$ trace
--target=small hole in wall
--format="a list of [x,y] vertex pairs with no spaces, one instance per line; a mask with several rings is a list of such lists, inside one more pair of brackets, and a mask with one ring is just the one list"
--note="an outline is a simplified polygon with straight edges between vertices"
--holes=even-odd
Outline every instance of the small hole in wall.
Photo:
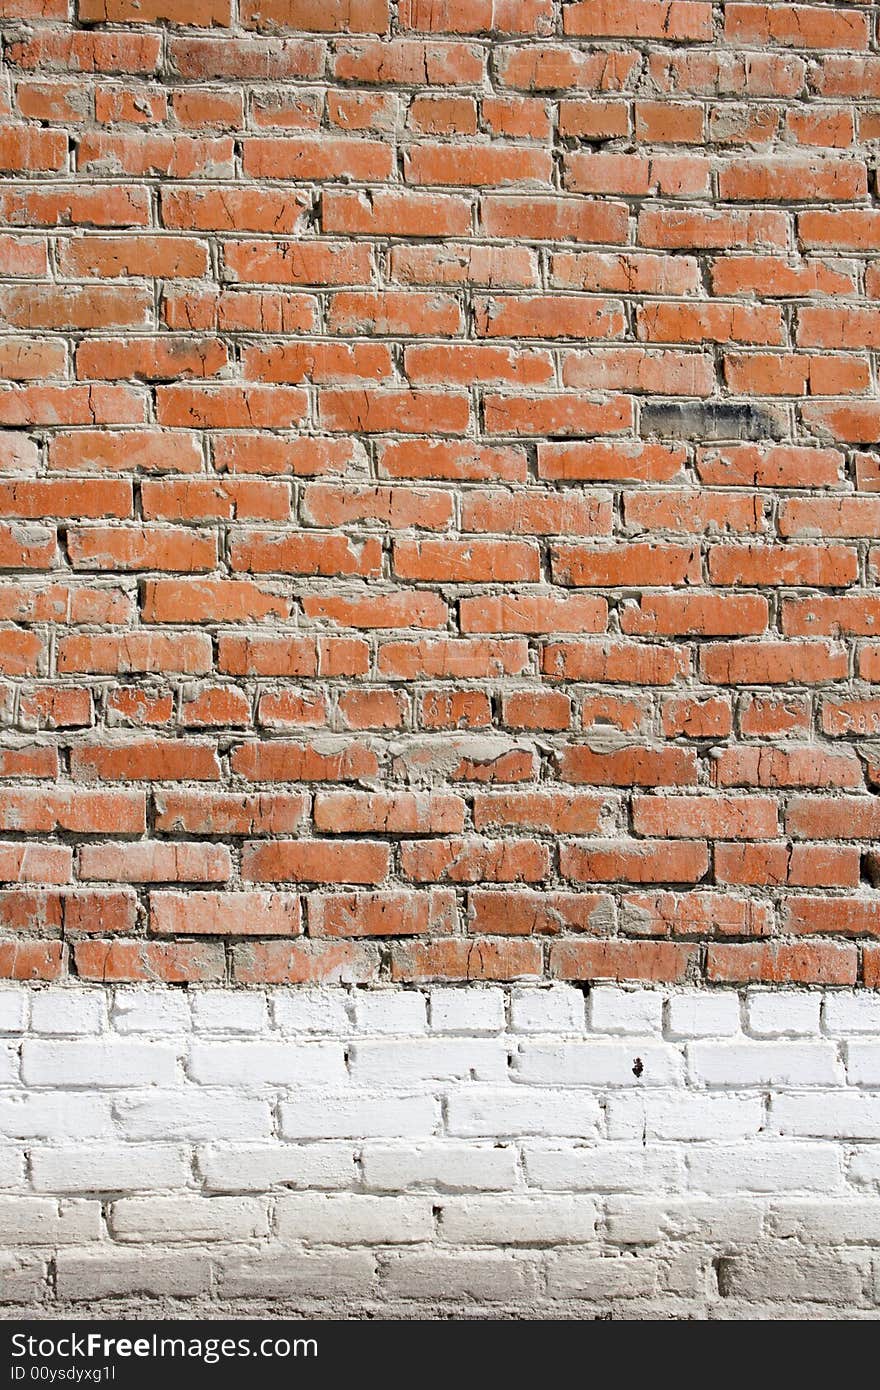
[[636,1057],[632,1069],[633,1074],[638,1078],[642,1076],[644,1069],[644,1065],[640,1057]]

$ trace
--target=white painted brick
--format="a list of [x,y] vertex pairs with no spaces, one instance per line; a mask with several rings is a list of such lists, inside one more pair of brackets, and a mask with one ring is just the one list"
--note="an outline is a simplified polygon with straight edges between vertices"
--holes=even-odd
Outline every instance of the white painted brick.
[[781,1134],[840,1139],[880,1139],[880,1095],[876,1096],[841,1089],[836,1091],[805,1094],[773,1095],[770,1109],[770,1127]]
[[346,1035],[351,1029],[348,1010],[348,993],[341,989],[324,989],[306,988],[302,990],[273,992],[271,996],[272,1011],[275,1024],[282,1032],[316,1034],[329,1034],[337,1037]]
[[20,1148],[4,1145],[0,1149],[0,1188],[14,1188],[21,1185],[24,1172],[24,1151]]
[[192,1297],[207,1292],[210,1285],[211,1265],[207,1255],[180,1250],[148,1251],[132,1251],[104,1247],[99,1254],[60,1251],[57,1262],[57,1281],[58,1297],[63,1301],[80,1301],[134,1295]]
[[778,1300],[790,1309],[793,1300],[809,1300],[820,1303],[859,1302],[863,1283],[863,1268],[848,1256],[830,1255],[801,1256],[793,1261],[791,1246],[782,1245],[777,1253],[765,1252],[753,1255],[724,1258],[719,1267],[719,1282],[722,1294],[729,1298]]
[[792,990],[776,991],[749,991],[746,1001],[746,1015],[748,1031],[760,1037],[777,1037],[818,1035],[820,1027],[821,998],[820,994]]
[[377,1092],[324,1093],[312,1096],[304,1093],[280,1105],[280,1131],[285,1138],[298,1139],[342,1138],[414,1138],[427,1137],[434,1133],[439,1117],[439,1101],[428,1095],[399,1095]]
[[229,1140],[271,1137],[272,1121],[270,1105],[265,1100],[242,1095],[236,1091],[208,1094],[191,1087],[171,1092],[156,1092],[150,1095],[121,1097],[114,1102],[114,1111],[118,1119],[120,1131],[126,1138],[142,1140],[152,1139]]
[[130,989],[116,989],[112,1014],[112,1026],[120,1033],[187,1033],[191,1026],[189,994],[178,990],[139,987]]
[[676,1049],[649,1039],[634,1038],[624,1043],[598,1040],[582,1042],[527,1042],[520,1044],[515,1063],[515,1075],[525,1081],[552,1085],[607,1086],[668,1086],[680,1077],[681,1059]]
[[427,1038],[423,1040],[380,1039],[354,1042],[350,1052],[351,1079],[358,1084],[372,1085],[386,1083],[393,1077],[398,1085],[410,1085],[434,1079],[472,1077],[481,1080],[496,1080],[505,1078],[508,1068],[507,1046],[500,1040],[481,1038],[471,1039]]
[[236,1043],[202,1042],[190,1045],[186,1066],[188,1077],[200,1084],[251,1088],[255,1087],[301,1085],[336,1085],[347,1078],[342,1044],[331,1042],[309,1042],[299,1043],[279,1041],[275,1042],[244,1042]]
[[518,1085],[492,1089],[468,1086],[451,1091],[447,1101],[447,1125],[451,1134],[467,1137],[517,1137],[521,1135],[545,1135],[557,1137],[595,1137],[603,1116],[598,1100],[588,1095]]
[[223,1299],[245,1298],[249,1299],[281,1298],[330,1299],[337,1307],[348,1300],[367,1297],[373,1289],[376,1271],[376,1257],[364,1250],[312,1253],[301,1250],[295,1251],[275,1245],[264,1253],[226,1256],[217,1264],[218,1294]]
[[530,988],[514,989],[511,993],[511,1026],[513,1032],[530,1033],[558,1032],[583,1034],[585,1030],[585,1001],[583,991],[568,985],[560,984],[544,988]]
[[695,1240],[709,1244],[751,1243],[757,1241],[761,1235],[767,1202],[758,1199],[738,1197],[719,1199],[690,1195],[686,1198],[672,1195],[645,1197],[629,1196],[610,1198],[606,1205],[606,1227],[609,1240],[622,1244],[651,1244],[669,1240]]
[[31,1006],[31,1030],[37,1034],[60,1035],[84,1035],[101,1033],[105,1025],[107,1011],[105,994],[102,990],[69,988],[57,988],[34,993]]
[[0,1092],[0,1134],[12,1138],[34,1138],[70,1140],[89,1137],[108,1136],[112,1134],[111,1101],[106,1095],[90,1095],[85,1092],[8,1092]]
[[607,1104],[608,1132],[612,1139],[643,1137],[647,1139],[684,1140],[737,1139],[757,1134],[762,1127],[764,1112],[762,1097],[758,1095],[740,1097],[680,1090],[667,1092],[635,1092],[610,1096]]
[[452,1243],[513,1245],[520,1244],[581,1243],[594,1239],[598,1209],[595,1201],[583,1196],[545,1196],[532,1193],[524,1196],[513,1194],[476,1196],[445,1199],[442,1205],[439,1228],[441,1237]]
[[588,1146],[546,1147],[527,1145],[522,1149],[527,1184],[545,1191],[570,1190],[604,1192],[635,1192],[682,1186],[684,1178],[684,1162],[682,1152],[672,1147],[614,1144]]
[[423,1187],[441,1190],[506,1190],[517,1185],[517,1168],[516,1153],[513,1147],[464,1145],[448,1141],[425,1144],[386,1146],[366,1145],[361,1160],[366,1187],[392,1191]]
[[699,993],[675,994],[668,1001],[668,1025],[670,1036],[678,1038],[730,1037],[740,1032],[740,1001],[736,994],[703,991]]
[[0,1086],[17,1081],[19,1073],[19,1059],[18,1048],[13,1045],[0,1045]]
[[218,990],[199,990],[192,993],[192,1013],[193,1025],[196,1031],[235,1034],[265,1033],[268,1029],[268,1008],[266,998],[263,994],[254,992]]
[[826,1042],[752,1042],[730,1043],[703,1042],[687,1044],[691,1075],[697,1082],[711,1086],[737,1087],[758,1086],[800,1087],[836,1084],[842,1080],[842,1071],[834,1044]]
[[874,992],[827,991],[824,997],[823,1015],[825,1031],[834,1036],[850,1034],[871,1034],[880,1036],[880,999]]
[[[302,1313],[324,1298],[335,1316],[395,1305],[426,1316],[508,1309],[539,1318],[619,1308],[644,1317],[874,1316],[880,1299],[880,1141],[880,999],[868,992],[597,985],[587,997],[574,986],[303,987],[253,990],[59,986],[0,984],[0,1137],[0,1302],[35,1302],[48,1314],[77,1300],[195,1298],[292,1300]],[[58,1268],[58,1302],[46,1265],[51,1258]],[[31,1013],[34,1037],[13,1036]]]
[[35,996],[32,992],[26,991],[16,986],[0,987],[0,1033],[19,1033],[23,1031],[27,1024],[29,1000]]
[[847,1170],[847,1175],[850,1182],[859,1186],[872,1185],[880,1185],[880,1146],[873,1144],[855,1149],[850,1158]]
[[880,1087],[880,1039],[869,1041],[849,1042],[845,1044],[846,1069],[849,1082],[854,1085],[870,1087]]
[[45,1298],[47,1286],[46,1253],[41,1254],[0,1254],[0,1303],[7,1304],[39,1303]]
[[0,1197],[0,1240],[5,1245],[48,1245],[87,1243],[100,1238],[102,1231],[101,1206],[99,1202],[79,1201],[60,1201],[54,1197]]
[[803,1142],[799,1144],[767,1141],[760,1143],[718,1146],[690,1147],[688,1154],[690,1184],[694,1189],[710,1193],[749,1192],[777,1193],[781,1190],[828,1191],[841,1187],[842,1169],[840,1150],[835,1145]]
[[880,1244],[880,1202],[864,1198],[854,1199],[843,1197],[833,1201],[810,1199],[788,1199],[772,1202],[767,1220],[767,1231],[771,1236],[784,1239],[795,1239],[807,1245],[828,1246],[838,1244]]
[[378,992],[370,991],[356,991],[354,997],[354,1016],[356,1028],[367,1034],[423,1034],[427,1027],[427,1012],[425,997],[416,991],[387,990]]
[[588,1011],[591,1029],[597,1033],[649,1035],[661,1032],[664,998],[661,993],[645,989],[627,990],[609,986],[596,986],[591,991],[588,1003]]
[[205,1147],[198,1152],[198,1168],[207,1189],[213,1191],[265,1191],[278,1186],[301,1188],[336,1189],[353,1187],[357,1176],[353,1142],[327,1142],[306,1144],[284,1144],[278,1143],[217,1148]]
[[506,1250],[480,1253],[463,1252],[445,1253],[440,1251],[422,1252],[402,1251],[391,1256],[383,1267],[383,1289],[387,1295],[401,1299],[429,1300],[441,1303],[448,1301],[460,1307],[463,1302],[502,1304],[534,1298],[537,1292],[540,1267],[538,1261],[532,1257]]
[[548,1291],[551,1297],[604,1301],[610,1299],[651,1297],[658,1289],[659,1265],[648,1256],[619,1256],[597,1257],[576,1252],[566,1252],[550,1260],[548,1268]]
[[165,1045],[105,1039],[99,1042],[54,1042],[26,1039],[22,1046],[22,1077],[27,1085],[62,1088],[90,1086],[100,1088],[171,1085],[177,1080],[178,1058],[176,1050]]
[[461,1033],[470,1035],[494,1034],[505,1030],[505,1000],[504,991],[495,987],[476,988],[469,985],[459,988],[434,988],[430,994],[430,1018],[432,1032]]
[[671,1260],[663,1262],[662,1284],[664,1288],[680,1297],[695,1299],[700,1303],[706,1299],[707,1291],[711,1288],[713,1298],[716,1284],[715,1263],[710,1252],[698,1244],[696,1248],[680,1247]]
[[31,1150],[32,1184],[38,1192],[114,1192],[185,1187],[191,1177],[190,1153],[182,1147],[168,1144],[103,1145],[99,1148],[64,1146]]
[[266,1237],[269,1233],[268,1201],[264,1198],[231,1197],[176,1197],[125,1198],[111,1205],[108,1224],[114,1238],[124,1242],[243,1241]]
[[403,1244],[431,1240],[434,1224],[431,1197],[298,1193],[280,1197],[276,1210],[276,1225],[280,1240],[304,1240],[309,1242],[347,1245],[368,1244]]

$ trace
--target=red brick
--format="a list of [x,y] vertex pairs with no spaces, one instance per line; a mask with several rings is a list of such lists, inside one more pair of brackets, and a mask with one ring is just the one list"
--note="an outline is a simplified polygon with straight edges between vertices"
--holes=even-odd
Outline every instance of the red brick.
[[695,957],[694,948],[678,944],[649,942],[597,942],[576,940],[553,942],[550,948],[550,973],[555,979],[582,981],[597,979],[683,982]]
[[650,685],[669,684],[688,673],[688,653],[681,647],[660,648],[654,645],[621,642],[610,639],[596,642],[549,642],[543,648],[541,654],[541,671],[550,679],[601,681]]
[[867,17],[857,11],[814,5],[791,4],[783,6],[733,2],[725,7],[725,37],[736,43],[762,48],[770,42],[799,48],[840,49],[862,49],[868,46]]
[[785,159],[768,160],[754,157],[732,161],[721,168],[718,177],[719,195],[724,200],[796,202],[827,200],[849,202],[867,195],[867,170],[863,161],[840,157],[792,156]]
[[617,92],[624,88],[639,63],[638,53],[630,51],[610,51],[583,52],[570,46],[533,43],[519,48],[508,47],[500,53],[497,62],[497,76],[499,84],[527,91],[556,91],[568,88]]
[[706,970],[709,980],[727,983],[757,982],[783,984],[811,984],[854,985],[857,972],[857,955],[854,947],[829,943],[804,945],[768,944],[757,945],[710,945],[707,954]]
[[71,750],[71,772],[76,780],[102,779],[109,781],[169,781],[182,780],[215,781],[220,779],[220,767],[213,744],[192,741],[141,739],[109,744],[80,744]]
[[694,785],[697,780],[697,762],[692,750],[678,747],[652,748],[632,745],[607,752],[597,752],[584,745],[570,745],[562,750],[560,761],[560,775],[564,781],[591,785],[628,786],[663,786]]
[[306,797],[301,793],[274,793],[270,796],[229,792],[211,792],[206,789],[195,792],[157,790],[154,794],[157,832],[241,836],[263,833],[274,834],[296,831],[302,821],[306,808]]
[[854,548],[842,545],[719,545],[710,546],[708,558],[709,577],[713,583],[724,585],[844,586],[855,581],[857,573],[857,554]]
[[403,236],[467,235],[471,228],[471,204],[466,198],[458,195],[433,194],[414,191],[380,190],[369,195],[355,191],[328,189],[322,196],[321,213],[323,230],[330,233]]
[[723,786],[799,787],[826,786],[850,789],[860,786],[862,781],[861,765],[855,755],[849,752],[827,751],[820,746],[803,745],[788,747],[759,747],[733,746],[726,748],[715,762],[713,772],[716,785]]
[[459,610],[462,632],[530,633],[604,631],[607,618],[606,600],[591,595],[533,596],[511,594],[507,596],[490,596],[460,599]]
[[137,898],[131,889],[108,891],[95,891],[66,894],[64,898],[63,917],[65,934],[78,933],[130,932],[134,930],[137,919]]
[[339,697],[339,715],[345,728],[401,728],[409,715],[409,699],[401,692],[390,689],[375,689],[375,691],[347,691]]
[[3,830],[36,833],[51,833],[57,831],[92,833],[141,834],[146,828],[144,792],[94,791],[77,787],[76,789],[49,791],[45,789],[8,788],[0,791],[0,826]]
[[300,984],[304,983],[347,984],[368,984],[378,977],[379,957],[377,949],[367,943],[339,941],[307,941],[291,943],[275,940],[263,943],[258,942],[236,945],[233,949],[233,968],[235,982],[239,984]]
[[529,198],[488,195],[480,200],[480,221],[486,234],[496,237],[526,236],[536,240],[561,240],[594,243],[622,243],[626,238],[628,227],[628,209],[624,203],[597,203],[575,198],[537,196]]
[[209,943],[162,943],[140,940],[79,940],[72,948],[78,976],[84,979],[106,982],[143,982],[192,983],[219,982],[224,978],[225,962],[222,946]]
[[[548,691],[526,691],[504,695],[502,702],[502,722],[511,729],[553,730],[563,730],[569,727],[571,716],[571,702],[568,696],[560,692]],[[491,713],[485,722],[490,722]]]
[[61,942],[23,941],[0,941],[0,978],[16,980],[33,980],[52,981],[60,978],[63,966],[63,946]]
[[404,842],[401,846],[401,868],[404,876],[418,882],[446,881],[451,883],[498,882],[535,882],[543,879],[549,874],[549,856],[545,847],[533,840],[511,838],[498,842],[477,837],[442,839],[420,842]]
[[[325,700],[320,694],[308,695],[293,691],[268,692],[260,696],[256,722],[271,728],[284,728],[308,726],[320,726],[327,723],[329,711]],[[241,722],[248,723],[250,719],[246,716]]]
[[310,894],[308,900],[308,919],[310,936],[319,938],[330,937],[390,937],[447,934],[454,930],[457,915],[455,893],[447,889],[436,889],[423,892],[395,892]]
[[268,29],[274,31],[281,27],[292,30],[337,33],[386,33],[389,26],[389,0],[282,0],[245,0],[242,12],[242,21],[245,28]]
[[507,942],[447,940],[434,942],[397,944],[392,947],[391,976],[395,981],[445,981],[533,979],[541,975],[542,955],[540,946],[533,942]]
[[120,674],[170,672],[193,675],[210,672],[212,658],[210,638],[203,632],[166,633],[137,631],[126,634],[73,635],[60,640],[57,651],[57,668],[60,673]]
[[565,791],[561,792],[547,791],[530,791],[503,793],[477,793],[474,798],[473,819],[476,830],[490,828],[518,828],[566,834],[584,834],[598,829],[603,798],[587,793]]
[[245,843],[242,855],[242,876],[246,881],[271,882],[379,883],[387,876],[390,865],[390,847],[379,842],[362,841],[290,841],[276,840],[268,843]]
[[560,872],[563,877],[578,882],[600,883],[620,881],[636,883],[667,882],[695,883],[705,876],[709,863],[708,847],[705,841],[693,840],[609,840],[598,845],[594,842],[564,844],[560,848]]
[[747,736],[774,737],[795,734],[808,735],[811,724],[811,710],[810,697],[801,695],[772,693],[748,695],[740,701],[739,719],[742,733]]
[[354,781],[375,776],[378,770],[377,756],[367,744],[350,743],[340,746],[338,751],[325,752],[305,744],[277,741],[260,743],[254,742],[239,745],[231,752],[231,765],[234,772],[252,781]]
[[80,526],[71,529],[68,535],[69,552],[74,568],[84,570],[106,571],[153,569],[185,572],[212,569],[216,561],[217,540],[215,533],[193,531],[182,528],[143,526],[95,527]]
[[642,695],[628,696],[615,693],[585,695],[580,706],[581,725],[585,732],[592,730],[599,732],[612,727],[624,733],[649,733],[653,723],[650,699]]
[[[739,845],[720,843],[715,845],[715,874],[717,882],[767,887],[786,885],[830,887],[858,887],[860,856],[855,847],[810,845],[789,846],[785,843],[756,845]],[[789,925],[794,921],[790,899],[787,916]]]
[[218,892],[198,890],[185,893],[159,891],[150,893],[150,931],[159,935],[196,935],[221,936],[266,935],[298,935],[301,929],[299,899],[295,896],[259,891],[237,892]]
[[693,547],[647,543],[618,544],[590,547],[578,545],[555,544],[552,549],[553,578],[557,583],[576,586],[627,587],[634,585],[674,585],[697,582],[699,578],[699,551]]
[[704,794],[697,796],[652,796],[636,795],[633,799],[633,827],[639,835],[673,838],[706,835],[722,838],[763,839],[777,834],[777,803],[769,797],[722,797]]
[[712,738],[725,737],[732,732],[732,710],[729,695],[707,695],[703,696],[673,696],[663,701],[661,712],[662,731],[666,737]]
[[621,931],[636,936],[744,936],[763,937],[772,933],[774,920],[772,906],[751,898],[738,898],[727,889],[721,892],[698,890],[678,894],[662,891],[650,893],[627,893],[621,902],[619,915]]
[[750,643],[718,643],[703,649],[701,656],[701,673],[706,680],[723,685],[778,684],[804,684],[829,682],[845,679],[848,673],[848,660],[846,650],[828,642],[818,641],[797,643],[765,641]]

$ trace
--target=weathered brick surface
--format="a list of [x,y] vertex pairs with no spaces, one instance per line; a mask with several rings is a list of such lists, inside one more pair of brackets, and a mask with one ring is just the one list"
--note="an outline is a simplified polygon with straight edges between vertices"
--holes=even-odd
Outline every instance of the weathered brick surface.
[[323,0],[50,0],[0,18],[0,974],[13,978],[238,983],[595,979],[878,985],[879,630],[880,234],[876,164],[880,62],[876,5],[567,0]]
[[0,1305],[49,1317],[96,1309],[137,1311],[159,1296],[185,1312],[405,1316],[517,1313],[533,1317],[877,1317],[880,1237],[880,1003],[868,991],[594,986],[476,985],[365,989],[343,986],[258,989],[6,985],[0,988],[0,1222],[4,1243]]

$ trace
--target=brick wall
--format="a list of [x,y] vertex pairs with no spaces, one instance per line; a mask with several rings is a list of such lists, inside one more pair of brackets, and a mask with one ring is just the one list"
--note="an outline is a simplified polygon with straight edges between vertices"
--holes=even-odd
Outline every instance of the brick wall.
[[[164,984],[172,1014],[203,986],[242,986],[240,1009],[262,1018],[259,988],[342,989],[355,1011],[390,984],[419,1018],[423,986],[453,991],[462,1011],[511,986],[550,999],[633,981],[652,1018],[657,985],[692,988],[722,1018],[742,986],[792,985],[783,1012],[880,986],[880,546],[880,205],[880,43],[876,3],[709,3],[674,0],[0,0],[0,976],[33,1003],[91,986]],[[128,1054],[111,1030],[98,1053],[115,1079]],[[252,1055],[273,1086],[272,1051]],[[13,1100],[30,1079],[11,1071]]]
[[880,600],[873,590],[880,509],[874,346],[880,339],[876,142],[880,134],[876,6],[625,3],[242,2],[232,37],[229,0],[81,0],[74,22],[64,0],[14,4],[3,27],[0,337],[2,684],[0,969],[6,976],[239,981],[648,978],[877,984],[880,974],[875,861]]
[[364,990],[340,987],[255,991],[80,987],[0,990],[0,1194],[0,1301],[53,1317],[84,1306],[118,1312],[159,1300],[165,1312],[412,1316],[444,1311],[540,1317],[877,1317],[880,1303],[880,1001],[864,992],[669,990],[596,986],[587,1003],[576,986]]

